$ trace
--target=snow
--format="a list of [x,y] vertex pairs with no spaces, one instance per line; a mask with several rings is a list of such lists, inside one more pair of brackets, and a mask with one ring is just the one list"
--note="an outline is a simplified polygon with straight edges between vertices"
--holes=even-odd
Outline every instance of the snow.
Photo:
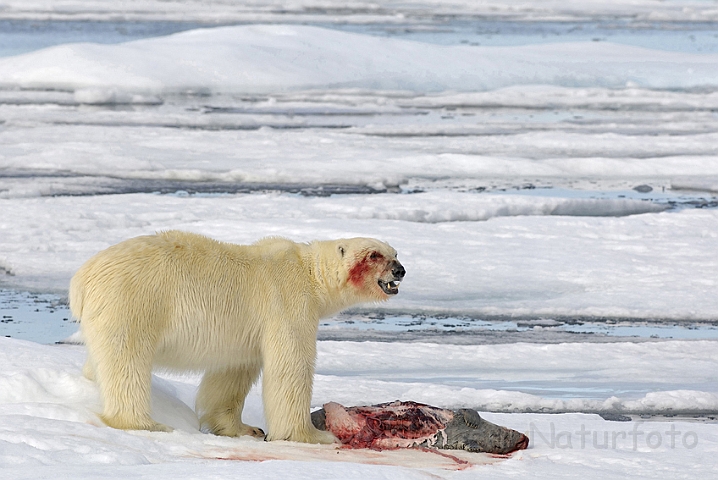
[[[410,136],[378,137],[360,127],[354,132],[315,131],[277,131],[267,128],[246,131],[201,129],[197,131],[171,130],[154,125],[142,127],[140,118],[134,126],[117,125],[118,118],[98,119],[95,126],[92,112],[84,113],[83,128],[60,124],[44,113],[33,128],[23,128],[15,111],[8,112],[9,122],[0,133],[3,165],[10,171],[33,169],[53,174],[58,171],[80,175],[151,179],[239,182],[320,183],[344,183],[391,187],[413,180],[436,180],[457,179],[473,186],[485,185],[497,177],[527,179],[549,177],[553,179],[594,177],[615,178],[643,179],[667,181],[675,177],[718,176],[718,165],[714,150],[718,133],[694,133],[690,135],[647,139],[643,136],[612,133],[550,131],[511,133],[511,143],[504,138],[485,138],[478,144],[471,136],[441,137],[423,136],[420,129],[430,129],[422,124],[408,126]],[[22,195],[11,191],[0,192],[3,197]],[[74,123],[72,112],[66,116]],[[380,127],[386,132],[390,127]]]
[[411,400],[449,408],[477,408],[481,411],[521,412],[526,411],[559,413],[563,412],[648,413],[716,411],[718,403],[712,369],[715,364],[714,341],[692,342],[669,341],[660,343],[608,345],[604,344],[512,345],[457,345],[386,343],[365,344],[350,342],[321,342],[314,396],[324,403],[324,394],[340,404],[375,404],[391,399]]
[[709,178],[707,179],[677,179],[671,182],[671,188],[678,190],[694,190],[712,192],[718,192],[718,182],[714,179]]
[[204,21],[209,23],[275,21],[311,21],[365,23],[396,23],[409,22],[431,29],[432,15],[445,16],[460,15],[475,17],[540,21],[545,20],[562,21],[598,18],[635,20],[639,22],[661,21],[696,22],[716,20],[717,13],[712,3],[698,0],[636,0],[629,2],[618,0],[589,0],[579,3],[567,3],[560,0],[500,0],[476,2],[471,0],[425,0],[397,1],[353,0],[349,2],[337,0],[268,0],[241,2],[219,2],[203,0],[186,0],[174,2],[159,0],[126,0],[120,3],[97,0],[3,0],[0,18],[19,19],[48,19],[104,21],[121,19],[125,21],[144,20]]
[[[445,46],[342,32],[310,26],[250,25],[191,30],[163,37],[138,40],[117,45],[81,44],[62,45],[0,60],[0,86],[25,88],[82,91],[86,89],[121,89],[150,93],[188,92],[211,93],[223,92],[260,93],[307,89],[346,88],[432,92],[451,90],[468,91],[492,90],[508,86],[542,84],[570,87],[633,87],[669,89],[682,89],[715,86],[718,78],[718,55],[658,51],[604,42],[561,43],[507,47]],[[94,102],[98,94],[81,94]]]
[[[477,408],[489,420],[529,434],[532,447],[507,459],[472,457],[476,465],[463,471],[450,459],[420,452],[375,453],[217,437],[199,432],[193,408],[199,376],[157,371],[153,380],[153,416],[177,429],[173,433],[122,432],[101,424],[98,388],[80,375],[85,348],[0,338],[0,459],[4,478],[379,478],[713,478],[718,450],[715,422],[718,400],[714,330],[703,328],[715,322],[718,219],[718,52],[714,35],[718,11],[712,2],[686,1],[407,1],[265,0],[256,2],[43,0],[0,0],[0,61],[0,289],[65,295],[71,274],[94,253],[127,238],[166,229],[183,229],[242,244],[275,234],[302,241],[353,236],[376,236],[394,245],[408,273],[398,296],[383,304],[361,306],[348,319],[386,314],[388,332],[411,329],[395,319],[463,316],[465,321],[531,319],[536,338],[554,323],[590,319],[594,325],[657,332],[668,320],[694,332],[684,340],[623,337],[621,342],[454,344],[449,333],[438,343],[319,341],[313,408],[333,400],[348,406],[408,399],[447,408]],[[248,398],[244,421],[264,427],[260,390],[255,388]],[[46,328],[41,341],[56,341],[73,326]],[[12,35],[39,22],[36,42]],[[347,325],[328,319],[321,328],[340,331]],[[369,321],[355,327],[366,331],[377,326]]]
[[[711,474],[718,442],[713,425],[677,420],[670,423],[644,421],[608,422],[593,414],[481,413],[489,420],[529,434],[532,447],[497,463],[479,455],[466,457],[480,464],[461,471],[428,453],[417,456],[401,452],[383,458],[356,450],[349,460],[387,463],[395,467],[349,463],[339,468],[332,447],[304,447],[283,442],[265,443],[249,437],[223,438],[199,432],[192,408],[199,378],[158,372],[153,383],[153,416],[176,428],[173,433],[126,432],[104,427],[95,415],[100,407],[97,387],[80,375],[85,355],[82,346],[46,346],[0,337],[0,455],[5,479],[36,478],[50,474],[53,478],[146,477],[209,478],[281,475],[285,478],[335,478],[340,470],[342,478],[472,478],[502,478],[529,474],[537,478],[571,478],[578,470],[591,478],[620,478],[653,471],[675,479]],[[432,344],[385,344],[320,341],[316,384],[312,404],[315,408],[331,400],[358,404],[409,398],[447,408],[480,404],[489,408],[492,401],[519,409],[552,410],[550,399],[510,390],[475,389],[455,386],[456,378],[474,379],[480,376],[516,386],[529,379],[548,381],[554,385],[586,382],[589,390],[604,382],[630,385],[638,375],[652,391],[634,400],[609,398],[599,403],[604,411],[678,412],[716,409],[717,399],[714,372],[716,357],[714,342],[674,342],[655,344],[585,344],[540,346],[524,345],[446,347]],[[260,393],[256,388],[249,395],[244,416],[245,422],[263,427]],[[711,391],[671,390],[678,383]],[[584,407],[555,399],[553,405],[561,403],[566,410]],[[238,461],[252,457],[262,462]]]
[[[381,194],[371,196],[307,197],[288,194],[251,194],[232,196],[194,196],[141,194],[92,197],[22,198],[0,200],[4,213],[0,264],[14,273],[5,281],[26,288],[64,292],[72,274],[90,255],[125,238],[167,229],[190,230],[226,241],[249,243],[264,236],[281,235],[300,241],[357,236],[376,236],[393,244],[408,272],[398,297],[376,308],[396,312],[433,312],[439,314],[540,315],[693,319],[712,320],[718,308],[713,279],[695,273],[716,268],[718,261],[715,250],[718,215],[716,210],[688,210],[617,217],[566,216],[570,209],[582,209],[601,202],[510,196],[483,197],[478,194],[430,193],[409,195]],[[646,202],[606,201],[605,208],[634,214]],[[545,215],[558,207],[566,210],[563,215]]]

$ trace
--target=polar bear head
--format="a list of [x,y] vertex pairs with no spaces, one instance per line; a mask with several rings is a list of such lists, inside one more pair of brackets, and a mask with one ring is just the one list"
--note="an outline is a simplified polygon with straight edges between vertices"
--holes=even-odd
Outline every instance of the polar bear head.
[[398,293],[399,285],[406,273],[404,268],[397,258],[397,251],[386,243],[370,238],[350,238],[336,241],[336,253],[339,257],[341,266],[339,270],[340,282],[354,294],[358,301],[383,301]]

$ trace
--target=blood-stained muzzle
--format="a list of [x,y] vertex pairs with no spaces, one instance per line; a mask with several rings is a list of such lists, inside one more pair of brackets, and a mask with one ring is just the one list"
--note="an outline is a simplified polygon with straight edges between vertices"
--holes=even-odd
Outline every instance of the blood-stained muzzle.
[[383,292],[388,295],[396,295],[399,290],[398,288],[406,273],[404,267],[396,260],[392,260],[388,268],[391,272],[392,278],[388,280],[380,279],[379,278],[378,283]]

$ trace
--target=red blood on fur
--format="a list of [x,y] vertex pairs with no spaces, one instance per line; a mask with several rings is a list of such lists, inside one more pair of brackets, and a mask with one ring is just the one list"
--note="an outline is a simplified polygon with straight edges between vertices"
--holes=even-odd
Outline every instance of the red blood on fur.
[[350,270],[348,279],[351,284],[358,286],[362,284],[367,273],[371,270],[371,266],[367,260],[368,259],[364,259],[354,265]]
[[372,252],[354,265],[350,270],[348,278],[350,283],[356,286],[360,286],[364,281],[367,274],[375,268],[378,263],[384,260],[384,256],[376,252]]

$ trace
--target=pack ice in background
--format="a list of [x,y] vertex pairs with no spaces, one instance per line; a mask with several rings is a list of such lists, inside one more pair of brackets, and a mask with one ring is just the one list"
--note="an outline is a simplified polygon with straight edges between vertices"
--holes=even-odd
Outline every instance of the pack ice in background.
[[[710,477],[716,466],[718,268],[718,94],[718,10],[713,2],[683,1],[590,2],[472,2],[468,1],[356,2],[52,1],[0,0],[0,334],[0,395],[0,463],[7,478],[175,477],[392,478],[505,478],[519,475],[540,478]],[[53,344],[76,331],[64,303],[70,276],[91,255],[124,239],[165,229],[184,229],[239,244],[278,234],[298,241],[353,236],[379,237],[396,247],[409,274],[392,303],[364,306],[321,326],[313,404],[372,405],[400,400],[420,402],[451,410],[474,409],[486,420],[527,434],[531,446],[505,459],[474,456],[468,464],[425,452],[333,450],[200,434],[193,408],[198,378],[156,372],[152,416],[176,429],[172,434],[118,431],[101,426],[97,388],[81,376],[84,347]],[[259,389],[249,395],[244,422],[264,427]]]

